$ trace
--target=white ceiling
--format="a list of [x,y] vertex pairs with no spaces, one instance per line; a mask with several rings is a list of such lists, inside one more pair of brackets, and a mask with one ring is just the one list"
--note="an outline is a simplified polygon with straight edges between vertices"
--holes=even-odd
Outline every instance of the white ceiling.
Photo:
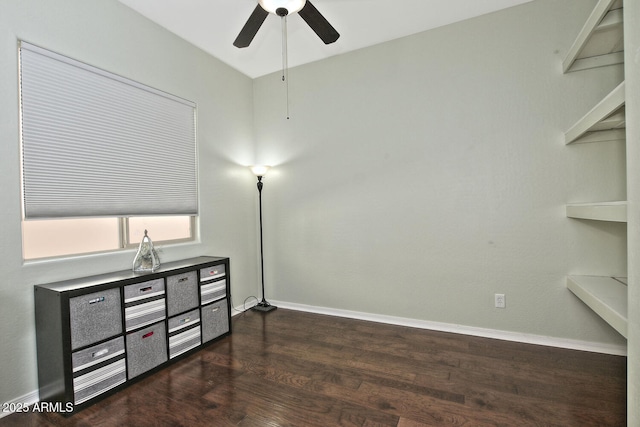
[[[527,2],[532,0],[312,0],[313,4],[341,35],[337,42],[325,46],[297,13],[287,18],[288,34],[288,62],[291,67],[311,62],[420,32]],[[267,18],[249,47],[242,49],[236,48],[232,44],[246,21],[257,4],[257,0],[119,0],[124,4],[248,76],[254,78],[282,69],[282,34],[280,18],[272,13]]]

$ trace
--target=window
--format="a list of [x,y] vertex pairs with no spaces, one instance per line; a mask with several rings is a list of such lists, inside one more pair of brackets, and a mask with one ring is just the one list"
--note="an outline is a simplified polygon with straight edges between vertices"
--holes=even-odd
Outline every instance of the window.
[[110,250],[137,245],[147,228],[154,243],[192,239],[197,211],[196,108],[194,103],[21,41],[20,46],[20,93],[24,255],[26,259]]
[[114,250],[121,248],[119,233],[118,218],[88,218],[86,219],[67,219],[23,221],[23,256],[26,260],[50,257]]
[[149,237],[155,242],[163,242],[187,240],[191,240],[193,236],[191,231],[194,226],[195,218],[186,216],[173,216],[169,217],[133,217],[128,219],[127,226],[128,233],[125,245],[138,245],[144,236],[144,231],[149,229]]
[[144,230],[149,230],[149,236],[155,244],[162,243],[174,243],[194,240],[195,216],[163,216],[161,217],[101,218],[83,218],[23,221],[23,257],[27,260],[109,251],[138,246],[144,235]]

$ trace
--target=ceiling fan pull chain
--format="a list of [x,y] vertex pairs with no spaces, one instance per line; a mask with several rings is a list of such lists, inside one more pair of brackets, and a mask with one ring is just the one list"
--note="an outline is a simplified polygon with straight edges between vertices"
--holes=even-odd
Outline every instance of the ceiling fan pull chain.
[[289,94],[288,71],[288,61],[287,30],[287,15],[285,14],[281,16],[282,24],[282,80],[285,84],[286,96],[286,111],[287,119],[289,119]]

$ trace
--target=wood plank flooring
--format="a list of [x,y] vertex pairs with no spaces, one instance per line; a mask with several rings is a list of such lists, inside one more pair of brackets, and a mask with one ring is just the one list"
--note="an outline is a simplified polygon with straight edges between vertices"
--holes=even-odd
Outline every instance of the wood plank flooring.
[[279,309],[268,313],[246,312],[233,318],[233,334],[67,418],[54,413],[16,413],[0,420],[0,426],[289,426],[421,427],[426,426],[624,426],[626,422],[626,358],[387,325]]

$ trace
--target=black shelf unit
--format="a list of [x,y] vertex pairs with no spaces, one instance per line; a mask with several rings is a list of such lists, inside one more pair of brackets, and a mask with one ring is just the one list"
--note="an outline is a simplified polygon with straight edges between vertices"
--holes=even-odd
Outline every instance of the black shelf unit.
[[156,272],[138,273],[128,270],[34,286],[39,392],[40,401],[52,402],[63,408],[74,407],[65,415],[70,415],[183,357],[231,333],[230,279],[229,258],[202,256],[164,264]]

